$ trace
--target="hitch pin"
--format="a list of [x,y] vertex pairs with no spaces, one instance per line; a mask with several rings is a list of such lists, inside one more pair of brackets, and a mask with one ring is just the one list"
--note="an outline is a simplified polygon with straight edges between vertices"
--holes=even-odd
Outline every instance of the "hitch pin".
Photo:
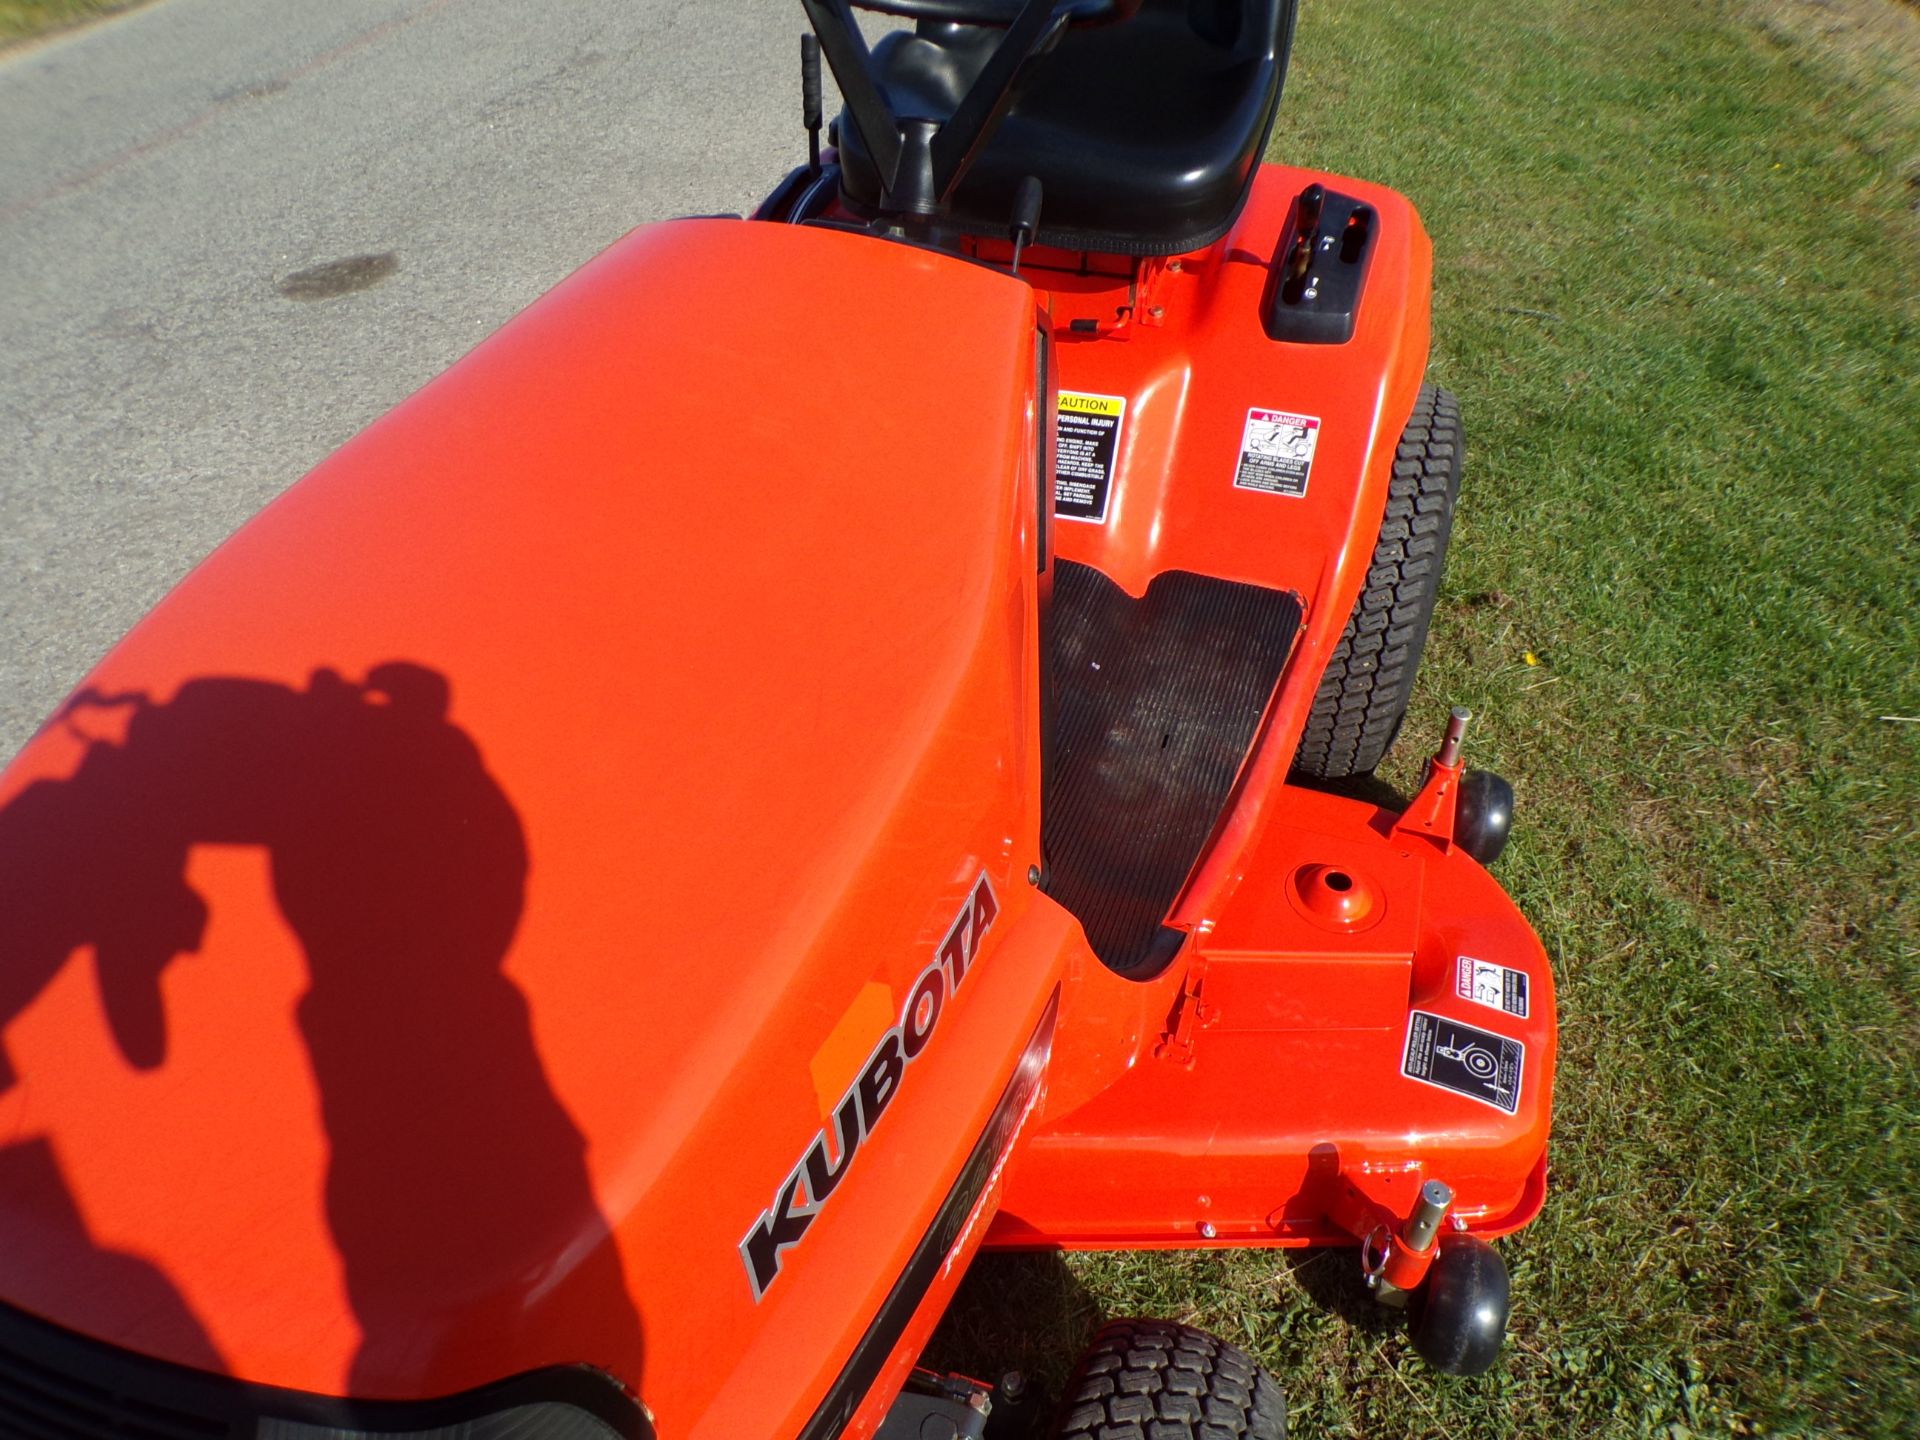
[[1366,1284],[1381,1303],[1394,1308],[1405,1308],[1408,1293],[1386,1275],[1397,1247],[1413,1258],[1428,1257],[1421,1262],[1420,1273],[1424,1273],[1439,1230],[1455,1198],[1454,1190],[1442,1181],[1432,1180],[1423,1185],[1410,1216],[1397,1241],[1389,1224],[1382,1223],[1362,1241],[1361,1265]]
[[1415,1253],[1423,1252],[1430,1248],[1455,1197],[1452,1188],[1442,1181],[1430,1180],[1424,1184],[1404,1234],[1404,1244]]
[[1470,710],[1456,705],[1451,710],[1445,737],[1435,760],[1440,766],[1451,768],[1458,765],[1464,738],[1468,724],[1472,717]]

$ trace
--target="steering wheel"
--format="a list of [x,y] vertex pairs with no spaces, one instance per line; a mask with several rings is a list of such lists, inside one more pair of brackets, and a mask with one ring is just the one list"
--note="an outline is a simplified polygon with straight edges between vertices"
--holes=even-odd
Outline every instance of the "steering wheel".
[[[851,0],[857,8],[909,19],[1002,27],[1012,24],[1026,7],[1027,0]],[[1094,24],[1125,18],[1138,8],[1140,0],[1058,0],[1055,9],[1065,11],[1071,24]]]
[[[1134,13],[1141,0],[801,0],[819,49],[802,55],[823,54],[841,89],[849,117],[886,180],[882,192],[882,210],[926,230],[1010,104],[1030,60],[1053,46],[1066,26],[1118,19]],[[1000,27],[1004,32],[958,104],[944,120],[897,116],[871,71],[872,57],[849,7],[928,22]]]

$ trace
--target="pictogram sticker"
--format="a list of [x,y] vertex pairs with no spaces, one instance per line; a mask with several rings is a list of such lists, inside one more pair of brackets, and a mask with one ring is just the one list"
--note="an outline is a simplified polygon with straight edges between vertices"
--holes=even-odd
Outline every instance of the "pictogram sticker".
[[1234,484],[1237,488],[1297,498],[1306,494],[1322,421],[1318,417],[1254,407],[1248,411]]
[[1525,1052],[1522,1042],[1417,1009],[1411,1014],[1401,1068],[1406,1077],[1472,1098],[1509,1114],[1517,1113],[1523,1080]]
[[1462,955],[1457,960],[1455,991],[1458,996],[1486,1007],[1522,1018],[1529,1017],[1529,976],[1525,971]]
[[1055,514],[1062,518],[1097,523],[1105,521],[1127,401],[1121,397],[1061,391],[1056,412]]

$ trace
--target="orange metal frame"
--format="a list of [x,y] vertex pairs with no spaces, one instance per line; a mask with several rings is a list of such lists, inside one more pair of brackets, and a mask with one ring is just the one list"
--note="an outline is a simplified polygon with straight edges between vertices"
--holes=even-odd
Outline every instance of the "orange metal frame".
[[[1059,389],[1126,400],[1106,518],[1099,524],[1056,521],[1056,554],[1095,566],[1138,596],[1159,573],[1181,569],[1293,591],[1305,601],[1306,622],[1228,806],[1169,920],[1194,938],[1167,971],[1147,983],[1115,977],[1081,945],[1070,953],[1044,1111],[1012,1166],[984,1241],[987,1248],[1174,1248],[1354,1243],[1383,1227],[1396,1236],[1425,1180],[1444,1179],[1455,1191],[1452,1225],[1492,1238],[1525,1225],[1543,1205],[1557,1035],[1551,967],[1533,932],[1488,873],[1451,843],[1454,771],[1438,770],[1418,802],[1432,823],[1418,834],[1376,807],[1283,783],[1322,672],[1363,583],[1385,502],[1393,450],[1422,380],[1429,344],[1431,246],[1410,205],[1383,187],[1283,166],[1265,166],[1235,231],[1208,251],[1146,263],[1028,249],[1021,271],[1041,296],[1055,338]],[[1316,180],[1374,207],[1379,238],[1353,340],[1339,347],[1277,344],[1260,327],[1260,308],[1294,196]],[[1525,1047],[1520,1092],[1510,1112],[1400,1073],[1415,1011],[1506,1034]],[[1308,493],[1296,499],[1237,489],[1232,484],[1247,410],[1258,406],[1317,416],[1322,423]],[[1462,989],[1462,963],[1525,975],[1529,1014],[1498,1013]],[[1388,1255],[1387,1279],[1411,1288],[1433,1253]],[[901,1374],[947,1299],[936,1292],[896,1360]],[[976,241],[973,254],[1006,264],[1010,246]],[[1338,895],[1311,892],[1330,873],[1345,881]]]
[[[661,1436],[798,1435],[861,1352],[875,1376],[843,1409],[848,1436],[871,1434],[979,1247],[1273,1245],[1345,1241],[1440,1176],[1477,1233],[1523,1225],[1541,1204],[1555,1042],[1551,974],[1538,942],[1491,877],[1449,841],[1444,774],[1424,835],[1369,806],[1284,783],[1317,681],[1360,589],[1428,349],[1430,246],[1409,204],[1378,186],[1269,166],[1232,234],[1206,251],[1151,263],[1030,251],[1016,281],[985,243],[971,260],[814,227],[692,220],[638,230],[312,474],[206,563],[124,643],[0,781],[0,866],[13,884],[1,922],[0,1301],[157,1358],[310,1391],[401,1399],[449,1393],[543,1364],[593,1363],[642,1395]],[[1232,798],[1169,920],[1192,937],[1172,966],[1144,983],[1105,970],[1068,914],[1039,891],[1039,579],[1052,407],[1035,360],[1044,333],[1058,388],[1127,399],[1107,522],[1052,522],[1053,552],[1098,567],[1133,594],[1175,568],[1295,591],[1306,620]],[[1258,318],[1291,197],[1316,178],[1375,207],[1379,240],[1353,340],[1339,347],[1275,344]],[[1523,1085],[1511,1111],[1408,1078],[1400,1063],[1415,1011],[1501,1031],[1526,1048]],[[1311,486],[1297,499],[1234,488],[1242,428],[1255,406],[1321,418]],[[967,1206],[946,1203],[1043,1021],[1054,1028],[1044,1077]],[[1526,975],[1530,1014],[1489,1011],[1456,983],[1464,956]],[[894,1288],[929,1235],[940,1259],[916,1296]]]

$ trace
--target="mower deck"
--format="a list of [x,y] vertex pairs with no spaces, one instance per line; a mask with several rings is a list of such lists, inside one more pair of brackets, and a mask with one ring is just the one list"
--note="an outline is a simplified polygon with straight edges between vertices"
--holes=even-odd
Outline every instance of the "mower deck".
[[1247,879],[1214,927],[1193,940],[1177,984],[1147,986],[1138,1048],[1102,1090],[1049,1115],[1014,1169],[989,1245],[1154,1248],[1201,1245],[1353,1243],[1340,1217],[1364,1213],[1364,1202],[1404,1216],[1424,1181],[1441,1179],[1455,1190],[1454,1219],[1482,1237],[1510,1232],[1530,1220],[1542,1204],[1555,1046],[1554,986],[1544,950],[1493,878],[1461,849],[1398,825],[1394,813],[1342,797],[1286,786],[1287,826],[1274,826],[1246,858]]

